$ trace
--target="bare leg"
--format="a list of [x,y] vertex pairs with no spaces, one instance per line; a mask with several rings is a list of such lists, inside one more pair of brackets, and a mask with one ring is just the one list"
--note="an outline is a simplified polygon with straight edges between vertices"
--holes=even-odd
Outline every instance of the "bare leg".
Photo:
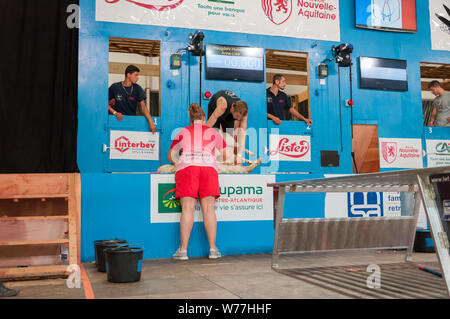
[[196,198],[190,197],[181,197],[180,200],[182,208],[182,212],[180,222],[180,238],[181,244],[179,249],[183,251],[187,249],[191,231],[193,226],[194,214],[194,210],[195,206]]
[[204,224],[205,229],[207,234],[209,244],[211,249],[217,249],[216,244],[217,223],[214,206],[215,202],[215,196],[209,196],[201,199],[200,198],[200,202],[203,216]]

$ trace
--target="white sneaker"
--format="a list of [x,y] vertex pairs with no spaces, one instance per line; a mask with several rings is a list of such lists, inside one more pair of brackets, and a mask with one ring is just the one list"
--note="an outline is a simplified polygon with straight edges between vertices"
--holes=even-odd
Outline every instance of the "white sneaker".
[[210,259],[217,259],[221,257],[222,257],[222,256],[218,249],[210,249],[209,258]]
[[187,251],[182,251],[178,248],[174,255],[172,257],[173,259],[178,260],[187,260],[189,259],[187,255]]

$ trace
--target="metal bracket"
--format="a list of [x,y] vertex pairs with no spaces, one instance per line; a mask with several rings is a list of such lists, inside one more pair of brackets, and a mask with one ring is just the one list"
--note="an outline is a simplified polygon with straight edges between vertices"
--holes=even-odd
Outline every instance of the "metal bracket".
[[438,235],[440,243],[442,247],[442,248],[449,249],[450,247],[450,245],[447,236],[446,232],[439,232]]

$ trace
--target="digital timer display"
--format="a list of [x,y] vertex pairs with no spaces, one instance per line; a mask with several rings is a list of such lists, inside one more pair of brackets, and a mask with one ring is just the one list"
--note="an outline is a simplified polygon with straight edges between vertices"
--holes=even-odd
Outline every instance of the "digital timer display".
[[210,44],[206,44],[206,78],[209,79],[228,80],[245,81],[264,81],[264,48],[248,47],[233,46]]

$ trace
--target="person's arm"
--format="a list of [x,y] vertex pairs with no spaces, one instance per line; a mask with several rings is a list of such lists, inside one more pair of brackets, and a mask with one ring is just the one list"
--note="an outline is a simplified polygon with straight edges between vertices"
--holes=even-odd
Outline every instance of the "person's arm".
[[156,127],[153,122],[152,118],[147,107],[146,108],[145,100],[141,100],[143,101],[140,101],[140,105],[141,111],[147,119],[149,123],[150,130],[154,133],[156,132]]
[[432,111],[430,117],[428,125],[430,126],[434,126],[435,116],[436,118],[437,112],[437,108],[438,107],[434,106]]
[[242,154],[245,147],[246,139],[246,135],[247,123],[248,113],[246,116],[242,118],[243,119],[239,121],[235,120],[234,131],[235,140],[237,141],[237,154],[235,164],[243,165],[242,164]]
[[176,151],[173,149],[169,149],[167,156],[168,159],[170,163],[174,164],[177,162],[174,160],[176,157]]
[[282,122],[279,118],[269,113],[267,113],[267,118],[273,121],[275,124],[280,125]]
[[115,99],[110,99],[108,103],[108,110],[109,114],[111,114],[115,115],[118,120],[121,121],[123,120],[123,116],[122,113],[116,111],[111,107],[115,105]]
[[310,119],[306,118],[302,115],[293,107],[292,106],[289,110],[289,111],[292,115],[305,122],[309,125],[312,125],[312,121]]
[[216,107],[213,113],[209,118],[206,124],[206,126],[211,127],[213,127],[216,123],[219,117],[224,114],[227,108],[227,103],[225,98],[221,97],[217,100],[216,105]]

